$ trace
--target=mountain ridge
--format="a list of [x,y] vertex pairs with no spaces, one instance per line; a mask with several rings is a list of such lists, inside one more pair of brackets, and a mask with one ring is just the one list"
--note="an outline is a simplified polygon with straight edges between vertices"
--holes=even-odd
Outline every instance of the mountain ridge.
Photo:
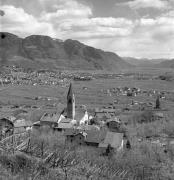
[[157,63],[157,67],[164,68],[174,68],[174,59],[169,59],[171,60],[166,60],[158,64]]
[[31,68],[61,68],[66,69],[99,70],[116,70],[122,68],[129,68],[134,66],[125,61],[119,56],[115,53],[102,51],[104,50],[93,48],[95,47],[88,46],[76,40],[68,39],[64,41],[47,36],[39,35],[31,35],[24,38],[21,38],[13,34],[6,32],[0,32],[1,39],[0,44],[0,64],[9,64],[18,65]]
[[121,58],[125,60],[125,61],[130,63],[131,64],[140,67],[138,66],[143,67],[149,67],[154,66],[154,67],[162,62],[166,61],[167,60],[169,59],[158,58],[158,59],[141,58],[127,57],[123,57]]

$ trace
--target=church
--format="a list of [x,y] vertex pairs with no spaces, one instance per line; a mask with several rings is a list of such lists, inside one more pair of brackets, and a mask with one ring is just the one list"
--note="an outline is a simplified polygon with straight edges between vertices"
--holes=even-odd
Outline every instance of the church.
[[78,126],[88,124],[89,118],[87,110],[85,107],[80,109],[76,110],[75,101],[75,96],[73,90],[72,83],[70,83],[69,89],[67,95],[67,106],[62,112],[58,120],[58,127],[59,127],[66,124],[66,125],[68,124],[70,126]]
[[72,83],[70,83],[69,89],[67,95],[67,106],[60,114],[56,112],[52,113],[44,113],[40,119],[40,120],[34,123],[33,122],[33,127],[38,128],[42,126],[48,126],[56,130],[56,129],[61,131],[67,129],[76,127],[76,128],[84,125],[88,125],[89,118],[88,115],[86,108],[81,108],[76,110],[75,101],[75,96],[73,90]]

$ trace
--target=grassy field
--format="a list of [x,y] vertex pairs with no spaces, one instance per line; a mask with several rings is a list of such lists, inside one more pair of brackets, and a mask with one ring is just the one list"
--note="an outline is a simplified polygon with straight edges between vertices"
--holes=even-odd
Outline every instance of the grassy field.
[[[104,92],[108,89],[120,87],[136,87],[144,90],[148,90],[169,91],[173,92],[174,88],[174,83],[169,82],[165,81],[155,80],[142,80],[140,81],[127,78],[123,79],[100,79],[89,81],[79,81],[73,82],[73,87],[76,98],[77,105],[78,104],[82,104],[98,106],[103,101],[104,105],[113,100],[113,98],[106,93]],[[4,103],[19,104],[36,104],[40,105],[41,101],[37,101],[33,99],[38,96],[45,97],[49,97],[55,100],[52,101],[59,102],[65,105],[66,101],[66,96],[68,89],[68,87],[55,86],[34,86],[28,85],[26,86],[8,86],[8,88],[2,89],[0,92],[0,102]]]
[[[78,106],[82,105],[86,105],[88,109],[92,109],[98,107],[108,106],[116,100],[121,99],[119,100],[125,103],[125,104],[130,102],[131,99],[126,96],[117,97],[106,92],[109,89],[120,87],[135,87],[139,88],[143,90],[150,90],[167,91],[174,92],[174,83],[166,81],[158,80],[138,80],[131,78],[125,77],[121,79],[115,78],[117,79],[95,79],[91,81],[73,81],[73,87],[76,99],[76,105]],[[48,109],[44,106],[55,105],[51,108],[56,110],[61,111],[64,106],[66,106],[66,95],[69,87],[53,86],[43,86],[21,85],[17,86],[11,85],[4,88],[0,88],[0,103],[8,105],[20,105],[18,106],[28,105],[41,107],[44,109]],[[154,99],[150,97],[138,96],[133,98],[134,100],[143,101],[154,101]],[[167,106],[171,107],[173,106],[173,102],[169,102]],[[159,74],[158,70],[155,71]],[[45,99],[49,97],[49,100]],[[149,72],[151,73],[151,69]]]

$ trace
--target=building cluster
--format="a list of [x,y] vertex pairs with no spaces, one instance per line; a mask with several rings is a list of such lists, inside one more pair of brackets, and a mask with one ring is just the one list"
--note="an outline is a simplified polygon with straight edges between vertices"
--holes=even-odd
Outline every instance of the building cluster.
[[92,76],[89,74],[80,73],[76,72],[72,73],[63,71],[59,71],[43,70],[26,70],[22,68],[19,68],[15,66],[6,67],[6,73],[0,74],[0,83],[4,85],[8,84],[19,85],[35,85],[33,86],[40,85],[47,85],[58,86],[56,85],[64,86],[68,86],[71,80],[82,81],[87,81],[92,80]]
[[164,99],[170,94],[172,94],[172,92],[164,91],[159,91],[151,89],[147,90],[143,90],[139,88],[135,87],[129,87],[125,86],[127,87],[120,87],[108,89],[105,92],[105,93],[118,96],[123,95],[123,96],[134,97],[138,95],[140,95],[152,97],[156,97],[157,95],[161,97],[160,98]]
[[69,89],[67,96],[67,106],[60,114],[56,112],[54,113],[44,113],[39,121],[32,123],[21,118],[18,119],[14,118],[4,118],[0,119],[0,140],[6,137],[14,134],[21,133],[26,131],[30,131],[33,129],[39,129],[45,126],[51,128],[54,132],[57,131],[61,132],[65,137],[65,143],[70,146],[79,145],[79,146],[84,145],[88,146],[97,147],[101,149],[105,153],[108,148],[114,150],[119,150],[124,148],[128,140],[124,131],[122,127],[122,123],[119,119],[115,117],[113,110],[108,111],[105,109],[96,109],[94,116],[90,116],[85,106],[83,106],[76,110],[75,101],[75,97],[71,83]]

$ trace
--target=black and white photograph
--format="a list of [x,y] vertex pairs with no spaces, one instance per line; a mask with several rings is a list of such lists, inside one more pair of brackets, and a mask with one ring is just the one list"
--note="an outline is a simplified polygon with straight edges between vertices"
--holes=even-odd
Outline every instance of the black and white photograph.
[[0,0],[0,180],[174,180],[174,0]]

